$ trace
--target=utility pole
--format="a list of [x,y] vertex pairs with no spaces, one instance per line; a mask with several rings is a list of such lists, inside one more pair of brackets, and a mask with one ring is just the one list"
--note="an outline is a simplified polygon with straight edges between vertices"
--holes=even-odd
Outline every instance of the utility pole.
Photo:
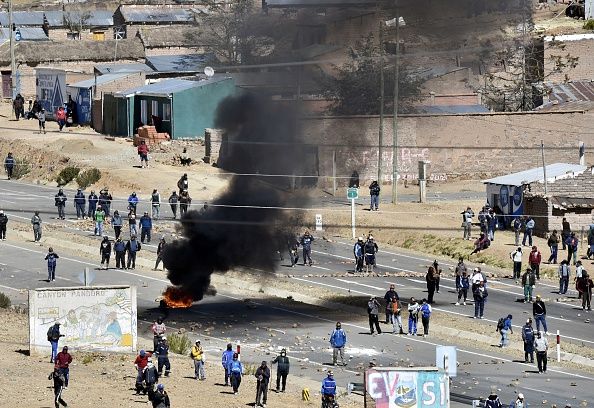
[[396,19],[396,48],[394,64],[394,80],[393,103],[393,124],[392,122],[393,138],[392,145],[393,149],[392,156],[393,154],[392,185],[392,203],[395,204],[398,198],[397,188],[398,184],[398,106],[399,84],[399,68],[398,64],[399,46],[399,33],[400,19],[397,14]]
[[543,169],[544,185],[544,190],[545,196],[548,192],[548,187],[546,171],[545,159],[544,152],[544,142],[545,141],[541,140],[541,152]]
[[16,96],[17,92],[17,78],[18,80],[15,58],[14,41],[15,30],[13,19],[12,0],[8,0],[9,12],[9,30],[10,38],[9,42],[11,61],[11,89],[12,99],[14,100]]
[[383,18],[380,22],[379,31],[380,62],[379,66],[380,70],[380,107],[379,128],[379,132],[377,172],[377,183],[381,186],[382,182],[381,178],[382,174],[382,169],[383,137],[384,108],[384,55],[383,32],[384,31],[383,27],[385,23],[384,23]]

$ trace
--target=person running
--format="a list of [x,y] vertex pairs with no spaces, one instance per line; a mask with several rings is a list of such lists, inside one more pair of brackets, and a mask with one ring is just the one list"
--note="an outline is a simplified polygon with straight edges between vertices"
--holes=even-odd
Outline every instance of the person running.
[[177,192],[173,191],[171,195],[168,199],[173,215],[173,219],[176,219],[179,200],[179,195],[178,197]]
[[255,375],[257,380],[256,391],[256,396],[255,407],[259,406],[264,408],[266,407],[268,388],[271,373],[266,361],[262,361],[260,367],[256,370]]
[[411,297],[409,304],[407,309],[409,313],[408,324],[408,335],[417,335],[417,328],[418,314],[420,307],[415,298]]
[[64,389],[65,377],[63,373],[55,366],[53,371],[48,377],[49,380],[53,380],[54,400],[54,407],[57,408],[61,405],[66,408],[68,405],[62,397],[62,393]]
[[522,328],[522,338],[524,346],[525,363],[534,363],[534,340],[535,342],[534,330],[532,326],[532,319],[528,318],[526,324]]
[[47,262],[48,272],[48,277],[47,281],[50,282],[55,281],[55,275],[57,260],[59,257],[57,253],[56,254],[51,246],[48,250],[48,254],[44,257]]
[[226,349],[222,354],[222,360],[221,358],[222,365],[225,371],[225,386],[228,386],[230,381],[230,376],[229,365],[233,359],[233,355],[235,354],[232,349],[232,343],[228,343]]
[[[282,348],[280,354],[272,360],[272,364],[278,364],[277,368],[276,387],[276,391],[278,394],[279,390],[284,393],[286,388],[286,382],[290,369],[290,361],[287,356],[287,352],[285,348]],[[280,388],[282,384],[282,389]]]
[[501,339],[499,346],[500,348],[504,348],[509,346],[509,334],[513,334],[512,321],[512,315],[510,314],[504,319],[503,323],[503,327],[500,329]]
[[536,331],[536,338],[534,342],[536,350],[537,365],[538,367],[539,373],[546,373],[547,369],[547,361],[548,341],[545,335],[544,337],[540,331]]
[[370,332],[373,336],[374,332],[374,325],[379,335],[382,333],[379,323],[379,311],[380,305],[376,297],[371,297],[367,305],[367,309],[369,321]]
[[197,340],[191,350],[191,356],[193,360],[194,366],[194,379],[202,381],[206,379],[204,364],[205,363],[204,358],[204,353],[203,349],[199,340]]
[[320,392],[322,395],[322,404],[331,404],[335,401],[336,397],[336,381],[334,381],[334,374],[332,370],[328,370],[328,373],[326,377],[322,382],[322,389]]
[[72,357],[68,351],[68,346],[64,346],[61,352],[56,355],[55,361],[55,365],[64,375],[65,380],[64,385],[64,389],[67,389],[69,384],[69,366],[72,362]]
[[0,240],[6,240],[6,232],[7,228],[8,218],[2,209],[1,211],[0,209]]
[[421,313],[421,317],[423,328],[423,333],[424,331],[423,337],[427,337],[429,333],[429,328],[430,318],[432,311],[431,307],[428,303],[426,299],[422,299],[422,304],[419,311]]
[[234,353],[231,361],[228,365],[228,371],[230,374],[230,380],[234,395],[237,395],[240,387],[243,373],[244,372],[242,364],[238,358],[238,354]]
[[344,350],[347,340],[346,332],[342,328],[340,322],[336,322],[336,328],[335,328],[330,335],[330,344],[333,350],[333,365],[337,366],[336,365],[338,356],[340,355],[341,363],[342,366],[346,366],[344,358]]
[[483,319],[484,313],[484,307],[486,300],[488,296],[488,292],[482,279],[473,291],[474,307],[475,305],[474,316],[475,319]]
[[41,240],[42,234],[42,220],[39,214],[39,211],[35,211],[34,215],[31,220],[31,222],[34,234],[34,242],[38,242]]
[[50,343],[51,347],[51,352],[50,363],[54,363],[56,359],[59,339],[64,336],[60,331],[60,327],[61,323],[57,321],[48,329],[47,335],[47,339]]
[[540,295],[536,295],[536,299],[533,305],[533,316],[536,323],[536,330],[540,332],[540,325],[542,324],[545,333],[545,337],[548,333],[546,318],[546,306]]
[[101,266],[101,269],[109,269],[109,263],[112,250],[112,246],[110,241],[107,235],[104,235],[102,240],[100,244]]

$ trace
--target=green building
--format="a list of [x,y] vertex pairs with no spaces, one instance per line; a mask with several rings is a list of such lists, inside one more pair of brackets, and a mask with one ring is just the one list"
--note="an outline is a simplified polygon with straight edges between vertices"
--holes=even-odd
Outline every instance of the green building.
[[123,136],[132,137],[138,127],[143,125],[156,123],[158,132],[166,132],[174,139],[194,139],[204,137],[204,129],[214,127],[215,113],[220,101],[236,92],[235,82],[232,78],[221,76],[203,80],[167,79],[155,83],[110,94],[104,95],[103,106],[104,133],[116,136]]

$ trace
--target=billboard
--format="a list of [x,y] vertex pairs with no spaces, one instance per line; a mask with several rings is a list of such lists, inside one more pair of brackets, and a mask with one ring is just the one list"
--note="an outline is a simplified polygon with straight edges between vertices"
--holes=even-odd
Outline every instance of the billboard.
[[446,373],[432,369],[416,369],[410,370],[396,367],[392,368],[374,368],[366,371],[366,392],[375,402],[376,408],[449,408],[449,379]]
[[137,336],[137,315],[136,288],[128,286],[98,286],[94,287],[76,287],[39,289],[29,290],[29,343],[31,352],[42,353],[47,353],[52,349],[47,339],[47,330],[58,321],[61,325],[61,333],[66,336],[60,340],[60,345],[67,345],[71,348],[81,350],[93,350],[119,352],[132,352],[136,350]]
[[37,99],[46,112],[46,118],[50,119],[55,119],[55,113],[60,106],[63,106],[66,101],[66,73],[64,70],[49,68],[38,68],[36,71],[36,95]]
[[76,103],[76,118],[78,124],[90,124],[92,120],[91,113],[92,100],[91,95],[91,88],[83,88],[73,87],[67,86],[67,96],[70,96]]

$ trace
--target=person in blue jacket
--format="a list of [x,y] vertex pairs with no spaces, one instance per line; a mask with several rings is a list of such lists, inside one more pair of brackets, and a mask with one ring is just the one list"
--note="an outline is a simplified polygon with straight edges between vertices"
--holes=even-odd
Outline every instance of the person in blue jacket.
[[140,218],[139,222],[141,229],[141,243],[145,243],[145,238],[149,244],[151,240],[152,221],[151,217],[148,214],[148,212],[144,212],[144,215]]
[[333,377],[333,373],[332,370],[329,370],[326,377],[322,382],[321,392],[322,396],[322,402],[329,402],[334,401],[336,394],[336,382]]
[[347,338],[345,331],[341,327],[341,323],[337,321],[336,325],[336,329],[333,330],[330,336],[330,343],[333,349],[333,365],[337,365],[337,358],[340,353],[341,363],[344,367],[346,364],[344,358],[344,348],[346,344]]
[[225,386],[229,386],[229,380],[230,374],[228,370],[228,365],[229,365],[233,358],[234,353],[232,349],[232,344],[228,343],[227,346],[226,350],[222,353],[222,365],[225,371]]
[[512,323],[512,316],[510,313],[505,319],[503,323],[503,329],[502,327],[500,331],[501,337],[501,342],[499,346],[500,347],[508,347],[509,345],[509,334],[513,334]]
[[230,374],[230,379],[234,394],[237,396],[243,373],[243,367],[240,361],[239,362],[238,354],[234,353],[231,361],[228,365],[228,371]]
[[314,237],[310,234],[309,230],[306,230],[304,234],[300,239],[300,243],[303,249],[303,263],[304,267],[307,263],[310,267],[312,265],[311,252],[311,244],[314,240]]
[[85,208],[86,200],[84,194],[81,189],[78,189],[77,192],[74,197],[74,203],[77,215],[77,219],[85,218],[86,214],[85,212]]
[[132,214],[136,214],[137,205],[139,200],[135,192],[132,192],[128,199],[128,209],[134,213]]

